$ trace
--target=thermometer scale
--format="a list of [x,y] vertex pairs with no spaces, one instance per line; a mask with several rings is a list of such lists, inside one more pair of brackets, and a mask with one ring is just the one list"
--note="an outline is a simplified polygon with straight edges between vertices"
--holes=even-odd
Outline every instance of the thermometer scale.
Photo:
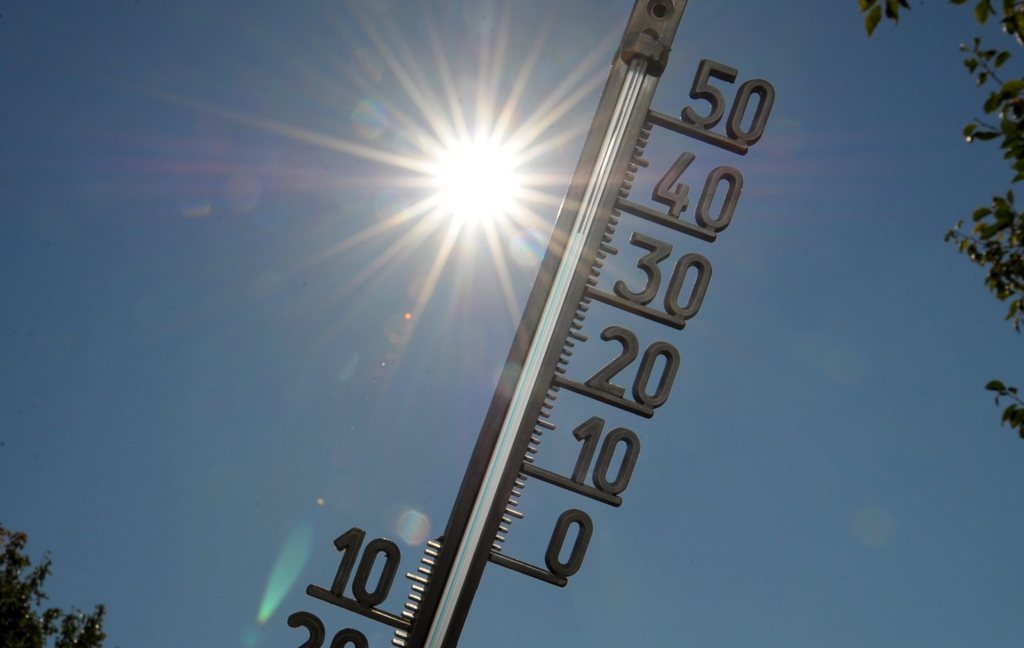
[[[691,251],[674,259],[671,243],[637,231],[630,234],[628,251],[611,246],[623,213],[710,244],[729,226],[743,189],[743,176],[734,166],[716,166],[707,176],[694,206],[682,177],[701,151],[681,153],[653,188],[650,204],[633,200],[629,195],[640,169],[651,166],[644,154],[653,130],[659,127],[741,156],[762,137],[775,98],[769,82],[757,78],[739,84],[729,102],[721,87],[737,82],[738,70],[711,60],[701,60],[690,93],[700,110],[687,106],[676,118],[649,109],[687,0],[636,0],[543,260],[442,537],[429,541],[415,571],[405,575],[412,582],[404,609],[398,614],[379,609],[390,593],[402,559],[398,544],[383,538],[366,540],[366,532],[356,526],[333,540],[341,560],[330,586],[308,585],[307,595],[392,627],[396,648],[455,648],[485,568],[494,564],[563,588],[581,567],[595,526],[583,506],[594,502],[620,507],[642,445],[636,432],[624,426],[605,431],[605,420],[597,415],[580,422],[570,433],[583,444],[571,475],[563,475],[536,465],[542,436],[561,433],[550,418],[558,395],[567,391],[642,418],[650,418],[668,400],[681,358],[669,340],[643,345],[628,325],[636,315],[677,331],[700,310],[713,271],[708,257]],[[558,516],[541,565],[502,551],[513,520],[523,517],[518,501],[530,477],[586,498]],[[600,340],[619,344],[618,354],[592,376],[575,375],[571,361],[578,344],[588,341],[582,325],[589,310],[598,303],[624,322],[603,328]],[[622,253],[634,257],[647,282],[635,291],[620,280],[606,290],[598,279],[607,257]],[[299,648],[321,648],[327,636],[322,620],[302,610],[289,616],[288,625],[307,630],[309,637]],[[347,627],[332,635],[330,648],[369,648],[365,634]],[[624,387],[620,371],[635,367],[635,378]]]

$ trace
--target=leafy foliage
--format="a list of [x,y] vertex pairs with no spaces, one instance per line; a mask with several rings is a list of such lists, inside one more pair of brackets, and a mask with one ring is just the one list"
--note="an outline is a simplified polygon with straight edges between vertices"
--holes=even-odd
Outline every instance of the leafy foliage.
[[898,23],[900,7],[910,9],[907,0],[885,0],[880,3],[876,0],[857,0],[862,12],[866,12],[865,25],[869,36],[872,34],[880,22],[884,13],[885,17]]
[[[1024,212],[1016,208],[1014,191],[1008,190],[1005,194],[992,197],[989,205],[980,207],[973,212],[969,230],[960,222],[946,234],[946,240],[954,242],[960,252],[987,270],[985,284],[998,299],[1009,304],[1006,316],[1019,334],[1024,324]],[[964,127],[963,134],[967,142],[998,140],[1003,153],[1014,173],[1011,185],[1024,180],[1024,78],[1003,78],[1002,69],[1012,57],[1011,51],[983,47],[981,39],[976,36],[970,45],[960,45],[966,56],[963,64],[975,78],[977,86],[987,88],[989,93],[982,107],[989,120],[978,119]],[[1003,0],[998,4],[992,0],[977,0],[972,14],[978,23],[985,24],[993,16],[999,15],[1002,29],[1019,46],[1024,46],[1024,0]],[[1001,381],[991,380],[985,388],[996,393],[996,403],[1009,401],[1003,412],[1002,423],[1011,425],[1024,439],[1024,404],[1015,387],[1006,387]],[[906,0],[858,0],[861,11],[865,13],[865,28],[870,36],[884,17],[898,23],[901,9],[911,9]],[[952,4],[963,5],[969,0],[949,0]]]
[[101,627],[105,611],[102,605],[97,606],[92,614],[87,615],[76,609],[64,612],[57,608],[36,611],[47,598],[42,588],[51,570],[51,560],[47,557],[33,569],[30,559],[23,553],[28,537],[23,533],[9,531],[0,524],[0,646],[7,648],[43,648],[51,637],[55,637],[54,648],[101,648],[105,635]]
[[1002,423],[1008,423],[1013,427],[1020,429],[1024,428],[1024,402],[1019,395],[1018,388],[1014,387],[1006,387],[1001,381],[993,380],[986,384],[986,389],[996,392],[995,402],[998,406],[1002,397],[1012,402],[1004,410],[1002,418]]

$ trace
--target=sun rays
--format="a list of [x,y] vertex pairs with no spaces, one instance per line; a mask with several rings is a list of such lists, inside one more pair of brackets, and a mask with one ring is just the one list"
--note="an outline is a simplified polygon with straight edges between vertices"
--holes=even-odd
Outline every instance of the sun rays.
[[[351,110],[352,138],[337,136],[342,130],[323,132],[263,115],[233,110],[189,97],[148,89],[141,91],[166,101],[298,142],[320,147],[357,162],[358,175],[337,179],[339,191],[362,190],[372,185],[400,192],[402,200],[365,227],[336,240],[324,240],[320,251],[300,261],[295,271],[307,270],[359,246],[376,244],[382,251],[352,276],[344,278],[333,296],[337,300],[375,281],[416,254],[427,250],[433,259],[418,272],[413,313],[427,308],[457,249],[476,246],[486,251],[475,258],[490,261],[509,320],[517,320],[521,301],[507,265],[517,239],[525,232],[549,232],[569,178],[568,169],[553,173],[540,170],[538,162],[554,150],[583,136],[589,120],[576,118],[575,110],[605,79],[604,55],[617,33],[599,40],[539,98],[527,98],[551,49],[548,36],[557,20],[553,12],[533,26],[531,43],[512,36],[514,2],[504,2],[486,37],[457,41],[447,31],[455,27],[421,8],[414,22],[426,37],[423,51],[412,52],[399,27],[387,13],[362,7],[324,16],[350,51],[332,54],[323,46],[310,48],[323,59],[293,62],[307,77],[335,87],[324,94],[356,98],[340,110],[339,118]],[[325,331],[325,346],[335,333]],[[338,330],[347,325],[340,322],[330,328]]]
[[[163,88],[132,86],[133,90],[208,118],[214,125],[235,124],[242,132],[272,134],[258,143],[293,142],[289,156],[271,157],[251,177],[306,177],[303,186],[325,190],[308,201],[327,213],[297,246],[275,245],[272,276],[323,282],[323,291],[279,288],[286,317],[319,318],[315,333],[301,341],[300,351],[309,362],[337,361],[336,384],[324,386],[350,397],[358,380],[368,393],[390,396],[389,407],[401,407],[393,389],[398,379],[426,387],[430,371],[401,373],[394,368],[420,334],[441,330],[446,341],[436,352],[438,363],[463,363],[482,384],[496,370],[488,358],[496,321],[513,331],[524,301],[522,272],[538,265],[572,170],[562,155],[556,172],[548,161],[586,134],[592,109],[580,105],[592,98],[607,75],[606,56],[618,33],[585,43],[588,54],[572,63],[549,64],[553,49],[558,48],[554,13],[531,27],[529,39],[521,38],[525,28],[513,29],[514,0],[507,0],[489,35],[462,52],[447,32],[455,27],[423,12],[419,20],[425,43],[415,52],[389,17],[361,3],[343,16],[324,16],[342,44],[332,52],[321,44],[281,52],[304,79],[326,84],[322,104],[289,120],[289,109],[308,97],[289,96],[281,103],[224,103]],[[309,557],[310,531],[307,525],[289,535],[270,574],[257,612],[259,625],[268,621],[291,590]],[[227,225],[243,229],[274,210],[283,228],[302,228],[303,218],[292,218],[295,202],[265,199],[260,211],[247,209]],[[407,541],[418,543],[428,535],[430,519],[414,510],[403,520]],[[242,174],[253,161],[240,155],[238,161],[223,167],[190,167],[196,175]],[[216,216],[216,204],[208,201],[184,206],[181,213],[196,222]],[[382,308],[373,300],[393,304],[393,317],[366,318]],[[284,96],[300,85],[278,76],[277,92]],[[385,190],[398,201],[379,199]],[[339,159],[340,165],[324,164],[323,159]],[[296,399],[314,399],[303,391]]]
[[[428,15],[422,15],[422,26],[430,41],[430,58],[418,57],[398,39],[381,34],[380,26],[364,15],[356,17],[360,32],[373,47],[373,53],[406,94],[400,99],[378,96],[376,87],[356,78],[359,87],[386,106],[395,122],[407,131],[418,149],[406,164],[394,166],[397,171],[427,163],[428,173],[402,173],[409,186],[417,187],[425,198],[382,219],[379,223],[336,244],[329,253],[335,253],[373,237],[396,237],[386,256],[395,257],[403,250],[432,241],[436,254],[419,293],[417,308],[423,308],[430,298],[454,249],[460,244],[487,246],[510,319],[517,319],[519,298],[515,293],[506,262],[505,248],[516,233],[529,229],[548,231],[569,175],[541,173],[528,165],[553,149],[579,137],[586,130],[584,119],[572,124],[571,111],[600,84],[606,73],[600,64],[601,46],[578,63],[540,103],[524,116],[523,95],[539,68],[553,14],[538,27],[532,43],[518,59],[517,70],[509,73],[510,3],[506,3],[490,39],[482,39],[471,56],[454,57],[447,51],[437,23]],[[456,78],[475,78],[471,105],[465,106]],[[358,282],[349,281],[338,293],[350,291]],[[416,113],[399,108],[411,104],[417,107]],[[429,65],[432,75],[425,72],[422,66]]]

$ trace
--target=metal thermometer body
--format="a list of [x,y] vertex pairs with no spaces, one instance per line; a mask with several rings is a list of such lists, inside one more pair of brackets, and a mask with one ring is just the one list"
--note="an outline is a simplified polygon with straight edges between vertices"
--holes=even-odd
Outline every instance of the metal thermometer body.
[[[553,379],[575,339],[582,339],[577,321],[593,266],[605,254],[600,250],[614,203],[631,158],[631,148],[640,133],[687,0],[638,0],[632,11],[587,138],[534,285],[439,546],[435,543],[428,547],[429,565],[415,601],[410,630],[398,629],[393,644],[415,648],[450,648],[455,647],[488,559],[516,569],[518,561],[502,558],[495,541],[506,513],[516,514],[510,502],[522,485],[520,468],[534,431],[555,398]],[[520,563],[520,572],[530,567]]]
[[[679,351],[665,339],[642,346],[625,321],[603,328],[600,339],[621,343],[621,351],[588,379],[570,376],[569,359],[577,342],[586,342],[582,323],[593,302],[679,331],[700,311],[712,272],[711,261],[697,250],[674,256],[672,243],[634,228],[627,245],[646,251],[634,260],[647,279],[638,292],[621,280],[603,288],[599,278],[607,256],[618,252],[611,244],[622,213],[706,243],[713,243],[730,225],[744,185],[743,173],[729,164],[716,166],[707,173],[694,206],[690,199],[692,177],[681,179],[702,151],[684,150],[654,186],[649,202],[630,198],[639,168],[651,166],[645,151],[655,126],[737,155],[745,155],[762,137],[774,103],[775,89],[763,78],[740,80],[737,68],[707,58],[699,62],[689,96],[706,107],[685,106],[677,118],[648,108],[685,5],[685,0],[638,0],[635,4],[545,256],[443,536],[428,542],[416,571],[405,574],[412,586],[400,615],[382,610],[402,560],[399,546],[380,537],[365,543],[367,532],[355,526],[333,540],[341,558],[329,587],[311,584],[305,590],[309,596],[395,628],[392,644],[399,648],[450,648],[456,645],[487,562],[563,587],[580,568],[593,532],[593,521],[585,511],[571,507],[557,518],[541,567],[509,556],[501,549],[514,518],[521,517],[517,500],[528,476],[609,506],[620,506],[641,448],[640,437],[626,426],[603,432],[606,419],[593,415],[571,431],[583,444],[571,476],[534,464],[542,433],[557,429],[550,419],[555,400],[563,389],[637,416],[651,418],[668,399],[679,365]],[[322,648],[327,633],[317,616],[301,610],[287,617],[289,626],[306,628],[309,638],[302,648]],[[365,634],[343,627],[331,638],[331,648],[369,648]],[[636,361],[630,396],[616,374]],[[578,527],[565,559],[566,541],[573,526]],[[731,101],[721,90],[737,83]],[[609,471],[614,456],[620,457],[613,477]]]

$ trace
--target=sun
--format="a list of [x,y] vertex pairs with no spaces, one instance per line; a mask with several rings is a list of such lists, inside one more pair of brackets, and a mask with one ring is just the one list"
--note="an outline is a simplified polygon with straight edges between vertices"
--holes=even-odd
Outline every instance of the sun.
[[432,171],[432,180],[437,193],[433,196],[440,214],[450,217],[455,225],[469,227],[496,224],[520,210],[524,191],[523,177],[518,170],[521,164],[519,154],[512,145],[495,136],[478,135],[473,137],[450,142],[438,155]]
[[308,70],[340,96],[362,93],[351,116],[352,139],[150,88],[136,90],[177,105],[331,151],[357,163],[358,176],[326,181],[333,187],[401,196],[390,212],[380,212],[370,224],[339,239],[328,242],[303,264],[314,265],[341,253],[372,244],[385,243],[374,258],[337,287],[335,300],[403,265],[412,252],[430,247],[434,258],[418,272],[416,299],[405,319],[417,324],[450,262],[490,261],[498,278],[499,294],[512,321],[521,315],[522,296],[517,294],[509,254],[524,235],[530,239],[550,228],[569,178],[563,167],[550,168],[544,158],[583,137],[590,125],[577,109],[600,88],[607,75],[606,52],[620,40],[619,30],[610,31],[539,97],[527,92],[538,75],[544,78],[545,60],[559,15],[554,9],[532,30],[533,43],[519,42],[513,55],[508,48],[515,39],[510,2],[508,8],[494,24],[493,38],[481,40],[478,55],[469,57],[459,38],[447,38],[439,24],[428,15],[422,23],[430,45],[429,50],[412,52],[380,12],[369,14],[353,9],[352,18],[359,34],[343,32],[344,41],[362,42],[367,65],[344,69],[340,79],[335,68]]

